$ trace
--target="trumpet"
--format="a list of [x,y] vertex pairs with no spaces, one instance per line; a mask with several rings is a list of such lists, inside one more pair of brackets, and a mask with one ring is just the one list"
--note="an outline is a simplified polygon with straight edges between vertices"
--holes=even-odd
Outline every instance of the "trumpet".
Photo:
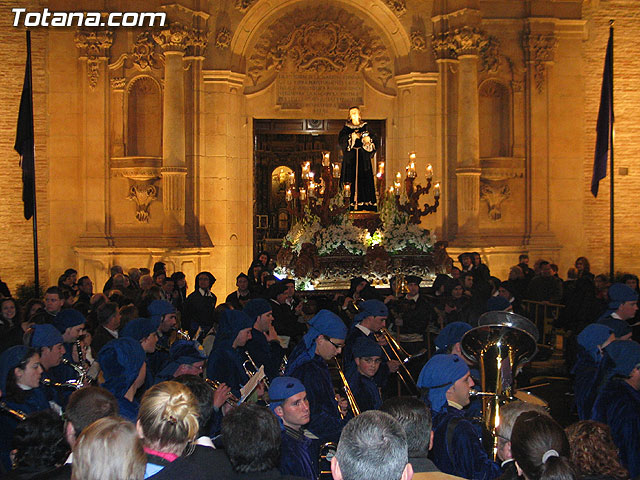
[[[245,350],[244,353],[247,358],[242,365],[246,375],[250,378],[258,372],[259,368],[254,361],[250,355],[249,352]],[[269,383],[266,377],[263,380],[264,384],[267,389],[269,388]]]
[[387,360],[396,360],[400,362],[400,367],[397,372],[398,376],[405,386],[405,387],[411,391],[417,391],[416,381],[415,380],[408,369],[407,364],[410,360],[423,356],[426,352],[426,350],[420,352],[412,356],[403,348],[391,334],[387,328],[383,327],[380,331],[375,333],[376,338],[382,337],[386,342],[389,348],[390,352],[383,348],[382,349]]
[[22,411],[17,409],[13,409],[10,407],[4,402],[0,402],[0,411],[7,413],[13,416],[19,420],[23,421],[27,418],[27,414]]
[[288,359],[287,355],[284,355],[281,362],[279,369],[279,374],[280,376],[284,376],[288,361]]
[[[227,404],[233,407],[237,406],[239,402],[238,398],[234,396],[230,391],[225,401]],[[220,386],[221,385],[219,381],[213,380],[206,378],[205,381],[212,389],[212,390],[216,391]]]
[[71,379],[61,383],[55,382],[48,378],[43,378],[45,379],[41,379],[41,384],[47,386],[59,388],[67,388],[77,390],[84,387],[85,385],[81,380],[75,379]]
[[[343,384],[343,388],[350,408],[354,416],[358,416],[361,412],[354,395],[349,385],[345,375],[339,361],[337,357],[334,357],[334,361],[339,374],[341,380]],[[339,409],[340,415],[343,420],[346,415]]]

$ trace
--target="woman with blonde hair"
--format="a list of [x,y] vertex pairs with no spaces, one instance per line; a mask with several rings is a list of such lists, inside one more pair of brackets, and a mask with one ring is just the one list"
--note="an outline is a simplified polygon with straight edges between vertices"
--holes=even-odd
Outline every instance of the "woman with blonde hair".
[[197,401],[187,386],[177,382],[168,381],[159,383],[146,392],[142,399],[137,422],[137,428],[142,440],[147,459],[145,478],[151,478],[155,480],[168,479],[206,479],[213,478],[214,470],[198,463],[196,458],[191,455],[199,430]]
[[104,417],[94,422],[82,432],[78,439],[73,452],[72,475],[73,480],[142,480],[145,474],[146,458],[141,442],[135,427],[131,422],[119,417]]

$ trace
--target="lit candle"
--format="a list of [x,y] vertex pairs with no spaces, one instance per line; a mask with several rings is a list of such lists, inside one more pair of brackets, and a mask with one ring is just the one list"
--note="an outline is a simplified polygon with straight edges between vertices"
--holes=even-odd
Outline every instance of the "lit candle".
[[401,181],[401,174],[402,173],[398,172],[396,174],[396,183],[400,183]]
[[427,180],[431,180],[433,176],[433,168],[431,164],[428,164],[427,167],[427,171],[426,176]]
[[306,201],[307,195],[306,189],[302,188],[301,188],[299,192],[300,196],[300,200],[302,201]]
[[308,175],[308,177],[311,183],[313,183],[315,175],[314,172],[309,172]]
[[438,183],[436,183],[434,187],[434,196],[435,198],[439,198],[440,196],[440,184]]
[[338,178],[340,177],[341,165],[337,163],[334,163],[332,166],[333,176],[334,178]]
[[328,167],[330,164],[330,151],[329,153],[328,151],[323,153],[322,166],[324,167]]
[[315,198],[316,188],[316,184],[312,181],[310,181],[308,189],[308,194],[310,198]]
[[393,195],[394,193],[394,187],[392,186],[390,186],[388,191],[390,192],[388,193]]
[[291,188],[288,188],[286,192],[286,200],[287,202],[291,202],[293,198],[293,194]]
[[290,172],[288,177],[289,185],[289,186],[293,186],[295,183],[295,174],[294,172]]
[[411,161],[409,165],[407,167],[407,177],[410,178],[414,178],[416,177],[415,162]]
[[303,179],[307,179],[309,178],[310,166],[310,162],[306,162],[302,167],[302,175]]
[[382,177],[384,174],[384,166],[385,166],[384,162],[380,162],[378,165],[378,173],[379,177]]
[[346,183],[343,187],[343,195],[346,199],[350,199],[351,193],[351,185],[350,183]]
[[409,154],[409,158],[411,161],[415,161],[416,156],[415,152],[410,152]]

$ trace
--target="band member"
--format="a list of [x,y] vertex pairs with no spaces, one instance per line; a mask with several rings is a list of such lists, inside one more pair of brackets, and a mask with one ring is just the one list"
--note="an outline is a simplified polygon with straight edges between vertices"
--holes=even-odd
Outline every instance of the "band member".
[[240,398],[240,388],[248,382],[249,378],[244,367],[244,363],[247,359],[244,348],[247,342],[251,337],[251,330],[254,323],[246,313],[236,310],[227,310],[222,312],[214,344],[207,364],[207,375],[209,379],[225,383],[236,397]]
[[316,446],[303,427],[310,422],[310,409],[304,385],[298,379],[291,377],[277,377],[271,383],[269,390],[270,408],[279,418],[282,424],[281,437],[281,448],[280,471],[283,475],[289,475],[314,480],[318,479],[318,458]]
[[[85,351],[81,341],[83,337],[85,326],[85,317],[78,311],[74,309],[64,309],[56,317],[54,325],[62,335],[65,352],[62,363],[48,370],[48,376],[57,382],[62,383],[72,379],[79,379],[79,374],[77,368],[85,369],[89,366],[85,363]],[[71,391],[66,392],[59,392],[58,398],[62,403],[61,407],[65,406]]]
[[353,354],[355,358],[356,369],[347,375],[347,380],[361,412],[368,410],[379,409],[382,403],[379,387],[375,382],[374,378],[381,365],[383,352],[381,347],[373,340],[367,337],[361,337],[356,339],[352,349]]
[[198,274],[195,279],[195,290],[187,298],[184,305],[184,309],[183,328],[189,329],[189,332],[196,332],[199,326],[204,332],[208,332],[214,324],[214,310],[216,306],[217,298],[210,290],[217,279],[209,272],[203,271]]
[[327,310],[322,310],[309,321],[309,331],[291,353],[285,374],[299,379],[305,387],[309,401],[311,412],[309,430],[319,438],[321,442],[338,440],[345,422],[340,415],[327,362],[333,359],[343,348],[347,330],[346,326],[338,316]]
[[257,366],[263,365],[268,379],[271,380],[278,376],[280,367],[284,354],[284,350],[280,344],[278,334],[272,324],[273,320],[272,306],[266,299],[259,298],[250,300],[245,306],[243,310],[254,322],[251,334],[251,338],[247,343],[245,347],[255,362]]
[[149,366],[153,361],[153,357],[156,352],[156,347],[158,339],[158,330],[160,323],[160,319],[140,318],[136,318],[126,324],[120,333],[120,338],[131,338],[139,342],[145,353],[145,362],[147,365],[144,385],[139,390],[138,397],[142,393],[150,388],[156,383],[154,374]]
[[195,341],[182,340],[178,340],[171,346],[169,354],[169,361],[156,377],[156,383],[163,381],[170,380],[181,375],[186,374],[200,376],[203,372],[204,364],[207,356],[202,345]]
[[435,311],[428,299],[426,295],[421,294],[420,289],[421,277],[409,274],[406,278],[408,293],[390,308],[395,311],[397,309],[401,321],[395,320],[399,325],[401,334],[407,334],[420,335],[421,344],[424,340],[424,335],[430,323],[435,323],[436,315]]
[[[36,349],[40,357],[40,364],[43,371],[41,376],[41,380],[47,379],[52,380],[50,376],[49,371],[60,364],[65,352],[62,335],[55,327],[49,324],[34,325],[25,335],[25,343],[29,346]],[[52,387],[42,386],[46,394],[49,401],[54,402],[58,405],[65,403],[61,398],[60,389],[56,389]]]
[[153,300],[148,308],[150,319],[159,323],[158,332],[158,338],[155,352],[149,355],[148,362],[148,367],[153,375],[157,375],[167,361],[171,340],[171,335],[176,328],[177,322],[176,309],[172,304],[164,300]]
[[459,356],[450,354],[433,355],[423,368],[417,383],[418,387],[427,389],[427,394],[432,413],[434,434],[434,440],[432,452],[434,463],[442,472],[474,480],[490,480],[499,476],[501,472],[500,466],[491,460],[483,448],[481,439],[482,433],[480,428],[467,419],[463,410],[470,402],[469,390],[474,384],[467,365]]

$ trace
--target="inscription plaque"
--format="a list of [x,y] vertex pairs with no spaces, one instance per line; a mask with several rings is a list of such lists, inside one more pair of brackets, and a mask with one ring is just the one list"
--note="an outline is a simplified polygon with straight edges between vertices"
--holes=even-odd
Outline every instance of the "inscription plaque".
[[326,73],[322,74],[312,73],[279,73],[277,80],[277,93],[276,104],[285,109],[307,109],[314,113],[324,113],[338,109],[346,109],[352,106],[363,104],[363,79],[361,74],[355,73],[351,74],[345,73]]

